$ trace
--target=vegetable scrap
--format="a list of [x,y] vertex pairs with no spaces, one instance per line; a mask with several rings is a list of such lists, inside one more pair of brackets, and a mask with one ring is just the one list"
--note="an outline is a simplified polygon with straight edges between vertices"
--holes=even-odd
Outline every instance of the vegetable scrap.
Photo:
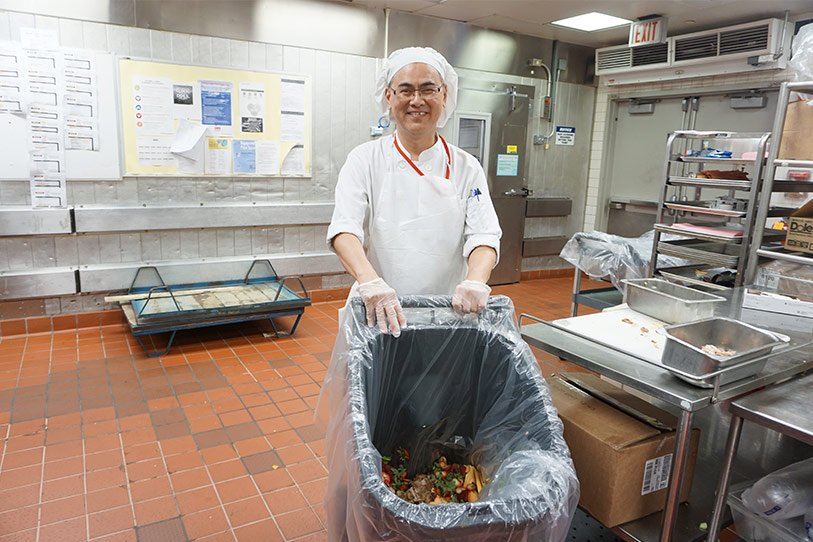
[[387,456],[382,456],[382,478],[385,484],[399,497],[413,504],[425,503],[430,504],[461,503],[477,501],[484,484],[477,468],[471,465],[462,465],[455,463],[448,463],[445,456],[440,456],[433,464],[430,474],[418,474],[411,478],[407,477],[406,462],[410,458],[408,450],[399,447],[396,460]]

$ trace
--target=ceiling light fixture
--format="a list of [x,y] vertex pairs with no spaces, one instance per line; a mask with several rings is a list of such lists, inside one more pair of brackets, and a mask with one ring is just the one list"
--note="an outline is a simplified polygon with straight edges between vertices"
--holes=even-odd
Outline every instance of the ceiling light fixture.
[[608,29],[630,24],[630,20],[617,17],[597,12],[588,13],[555,21],[549,24],[590,32]]

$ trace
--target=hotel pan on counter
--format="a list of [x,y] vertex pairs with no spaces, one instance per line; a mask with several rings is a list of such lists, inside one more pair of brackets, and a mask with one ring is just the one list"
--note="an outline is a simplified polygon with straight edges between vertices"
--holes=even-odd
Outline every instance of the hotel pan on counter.
[[654,278],[644,278],[642,279],[629,279],[622,281],[625,285],[624,302],[632,309],[667,323],[674,324],[689,322],[714,316],[715,305],[725,300],[722,297],[691,288],[675,284],[665,280]]
[[[772,333],[733,319],[720,317],[714,317],[698,321],[670,326],[661,329],[667,338],[662,357],[663,364],[697,376],[697,380],[682,378],[690,383],[702,387],[713,387],[714,377],[703,379],[705,375],[767,354],[784,339]],[[731,370],[720,375],[720,385],[758,374],[765,367],[766,359]],[[701,349],[706,345],[713,345],[719,348],[736,351],[732,356],[719,356],[705,352]]]

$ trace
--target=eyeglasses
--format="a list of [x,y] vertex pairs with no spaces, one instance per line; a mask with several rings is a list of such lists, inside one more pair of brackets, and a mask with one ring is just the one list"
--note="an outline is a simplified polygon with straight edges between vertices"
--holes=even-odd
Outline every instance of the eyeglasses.
[[430,86],[426,86],[416,89],[409,87],[403,87],[396,89],[390,88],[390,91],[399,99],[404,101],[411,100],[416,93],[419,93],[422,98],[426,100],[431,100],[436,98],[440,95],[441,89],[440,87]]

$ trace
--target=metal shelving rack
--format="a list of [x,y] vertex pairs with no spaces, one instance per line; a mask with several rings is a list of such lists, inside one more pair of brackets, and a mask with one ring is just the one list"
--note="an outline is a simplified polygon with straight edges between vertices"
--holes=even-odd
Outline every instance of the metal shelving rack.
[[[657,212],[649,275],[654,276],[658,273],[657,256],[661,254],[689,260],[707,265],[736,269],[735,286],[742,285],[756,212],[757,204],[765,163],[764,157],[770,133],[745,133],[718,131],[677,131],[668,136],[663,177],[664,181]],[[730,149],[734,146],[748,145],[748,150],[754,153],[754,158],[725,158],[685,156],[686,151],[699,143],[705,149],[707,144]],[[702,201],[702,191],[708,189],[726,190],[729,197],[734,198],[737,192],[747,192],[747,208],[743,211],[714,208],[708,201]],[[742,225],[742,235],[737,238],[711,232],[697,232],[674,227],[675,223],[685,215],[690,224],[699,217],[704,226],[718,226],[736,222]],[[752,166],[751,180],[712,179],[695,177],[692,169],[717,168],[725,166],[734,169],[739,166]],[[709,285],[689,276],[676,276],[670,273],[663,276]],[[685,238],[677,241],[665,241],[660,238],[665,233],[678,235]],[[670,187],[678,187],[677,192],[684,195],[669,198]],[[691,192],[691,187],[695,190],[690,196],[682,193]]]
[[[775,192],[813,192],[813,180],[803,181],[778,181],[774,179],[777,167],[805,168],[813,168],[813,157],[805,160],[790,160],[777,158],[779,151],[791,91],[813,93],[813,80],[804,82],[786,82],[781,84],[777,106],[777,112],[773,127],[774,135],[769,154],[762,189],[764,196],[760,198],[756,215],[756,224],[764,225],[769,216],[778,216],[770,211],[770,195]],[[782,260],[807,265],[813,265],[813,255],[789,250],[774,240],[764,238],[764,228],[756,228],[750,249],[745,282],[749,284],[754,282],[760,258]],[[791,212],[787,212],[780,216],[788,217]],[[780,239],[785,239],[783,234]]]

